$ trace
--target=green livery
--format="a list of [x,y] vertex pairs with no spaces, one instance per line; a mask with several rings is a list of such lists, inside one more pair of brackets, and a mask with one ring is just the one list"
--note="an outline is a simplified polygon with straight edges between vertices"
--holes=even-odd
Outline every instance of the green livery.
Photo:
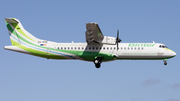
[[49,59],[69,59],[73,60],[76,59],[86,61],[94,62],[95,66],[99,68],[101,63],[104,62],[116,60],[121,60],[125,59],[126,60],[130,59],[132,60],[136,59],[143,60],[157,60],[161,59],[165,61],[164,62],[165,66],[167,64],[166,60],[175,56],[177,56],[175,52],[169,49],[164,45],[160,43],[119,43],[122,41],[117,37],[118,38],[103,36],[103,35],[97,23],[89,23],[86,25],[87,29],[86,34],[86,39],[87,43],[58,43],[37,38],[24,29],[19,20],[14,18],[5,18],[6,25],[9,33],[12,46],[5,46],[4,48],[8,50],[19,52],[32,55]]

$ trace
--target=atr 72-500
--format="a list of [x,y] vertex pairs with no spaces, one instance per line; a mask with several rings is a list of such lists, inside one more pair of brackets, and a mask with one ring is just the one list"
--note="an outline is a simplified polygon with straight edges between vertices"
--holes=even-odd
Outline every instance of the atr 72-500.
[[86,33],[85,31],[86,39],[86,43],[60,43],[39,39],[37,38],[24,29],[19,20],[14,18],[5,18],[6,25],[10,36],[10,38],[12,45],[10,46],[5,46],[4,49],[23,53],[32,55],[49,59],[66,59],[77,60],[75,59],[93,62],[95,64],[96,68],[100,68],[102,62],[106,62],[116,60],[162,60],[164,61],[164,65],[167,65],[167,59],[172,58],[177,55],[176,54],[176,53],[168,48],[164,44],[158,43],[152,42],[154,43],[121,43],[120,44],[121,40],[119,37],[119,31],[117,31],[117,37],[115,38],[116,37],[103,36],[103,35],[97,23],[86,23]]

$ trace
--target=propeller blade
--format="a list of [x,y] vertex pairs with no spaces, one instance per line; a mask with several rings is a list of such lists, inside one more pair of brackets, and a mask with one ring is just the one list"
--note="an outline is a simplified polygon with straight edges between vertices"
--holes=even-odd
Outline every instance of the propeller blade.
[[119,36],[119,30],[118,28],[117,33],[116,43],[117,45],[117,50],[118,52],[118,48]]
[[118,43],[116,43],[117,45],[117,52],[119,48],[118,46]]
[[117,39],[119,39],[119,28],[117,31]]
[[119,48],[118,43],[120,43],[122,41],[119,37],[119,30],[118,28],[117,33],[116,43],[117,45],[117,51]]

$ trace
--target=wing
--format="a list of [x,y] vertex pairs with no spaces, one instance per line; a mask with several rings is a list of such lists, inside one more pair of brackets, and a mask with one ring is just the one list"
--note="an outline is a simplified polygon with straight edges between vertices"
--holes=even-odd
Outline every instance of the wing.
[[104,38],[104,37],[97,23],[86,23],[86,30],[87,28],[86,35],[86,41],[88,44],[95,43],[101,43]]

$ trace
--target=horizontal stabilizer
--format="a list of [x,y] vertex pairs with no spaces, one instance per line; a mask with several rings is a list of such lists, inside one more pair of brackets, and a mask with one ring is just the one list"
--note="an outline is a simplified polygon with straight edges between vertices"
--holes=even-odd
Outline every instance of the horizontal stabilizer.
[[4,49],[14,51],[23,53],[28,54],[32,54],[27,51],[15,46],[4,46]]

